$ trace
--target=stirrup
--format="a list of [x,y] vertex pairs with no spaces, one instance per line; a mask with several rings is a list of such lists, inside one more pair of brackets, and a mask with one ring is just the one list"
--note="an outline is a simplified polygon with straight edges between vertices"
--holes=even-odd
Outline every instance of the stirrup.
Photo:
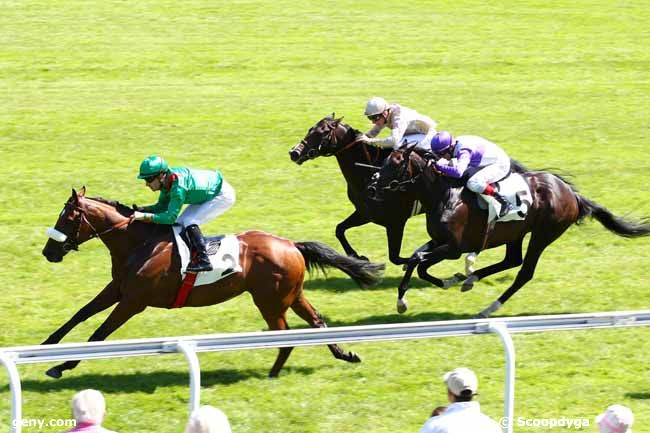
[[212,271],[213,267],[207,256],[206,258],[202,259],[198,259],[194,262],[188,264],[186,271],[191,272],[203,272]]
[[508,202],[503,202],[502,201],[501,206],[499,213],[499,218],[501,218],[507,215],[507,214],[513,210],[513,209],[512,205]]

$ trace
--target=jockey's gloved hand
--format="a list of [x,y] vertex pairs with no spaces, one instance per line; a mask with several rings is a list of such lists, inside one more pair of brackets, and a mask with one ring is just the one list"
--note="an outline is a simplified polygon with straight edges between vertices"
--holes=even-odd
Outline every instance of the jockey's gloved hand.
[[151,218],[151,214],[137,211],[135,211],[131,217],[132,220],[137,221],[149,221]]
[[362,143],[367,143],[371,140],[370,139],[367,135],[362,133],[356,136],[355,140]]

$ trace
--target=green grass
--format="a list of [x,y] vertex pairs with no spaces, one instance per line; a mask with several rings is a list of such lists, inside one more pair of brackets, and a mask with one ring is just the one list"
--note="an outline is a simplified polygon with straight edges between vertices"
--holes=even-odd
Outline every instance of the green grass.
[[[208,2],[150,2],[2,1],[0,17],[0,198],[0,281],[4,295],[0,307],[0,347],[40,343],[109,281],[109,255],[99,242],[90,242],[56,266],[43,260],[44,230],[54,222],[72,187],[88,186],[88,194],[144,204],[156,199],[135,177],[139,162],[150,153],[160,153],[174,165],[220,168],[239,194],[235,208],[207,225],[205,232],[236,232],[257,227],[296,240],[315,239],[339,248],[333,227],[352,211],[336,161],[320,158],[297,168],[286,154],[318,119],[334,111],[359,130],[370,126],[361,113],[367,97],[380,95],[428,114],[451,132],[478,134],[498,142],[514,157],[534,168],[553,167],[567,170],[585,195],[620,215],[639,218],[650,214],[648,139],[650,128],[650,40],[648,3],[631,1],[393,2],[347,1],[329,2],[250,1]],[[446,402],[440,375],[461,364],[475,368],[480,378],[481,404],[489,415],[500,418],[503,405],[503,352],[496,336],[344,345],[362,355],[363,363],[349,366],[334,360],[325,348],[296,348],[279,380],[265,379],[276,351],[202,354],[202,402],[220,407],[229,415],[236,432],[417,431],[433,407]],[[591,419],[614,402],[629,405],[636,414],[635,432],[650,432],[650,344],[646,328],[517,335],[516,417]],[[650,305],[647,271],[650,241],[616,238],[594,221],[571,229],[543,254],[534,279],[498,312],[513,315],[647,309]],[[45,365],[22,366],[25,418],[68,418],[70,397],[79,389],[93,387],[106,393],[109,413],[105,426],[120,432],[182,432],[188,396],[186,365],[180,354],[148,358],[85,362],[58,382],[44,377]],[[515,270],[481,282],[469,293],[435,291],[416,280],[408,296],[411,310],[401,317],[393,311],[401,269],[389,264],[383,285],[363,291],[334,271],[328,281],[315,275],[307,285],[307,296],[333,326],[472,317],[507,288]],[[221,306],[181,311],[148,310],[127,323],[111,339],[263,330],[265,326],[247,294]],[[375,261],[388,261],[384,229],[368,226],[349,232],[351,244]],[[422,216],[409,221],[402,251],[411,250],[426,239]],[[77,327],[64,341],[85,341],[105,317],[105,312]],[[6,376],[0,374],[0,425],[8,425],[10,411]],[[462,268],[461,261],[439,264],[435,273],[444,277]],[[501,249],[480,254],[481,265],[501,259]],[[289,315],[291,327],[304,326],[295,315]]]

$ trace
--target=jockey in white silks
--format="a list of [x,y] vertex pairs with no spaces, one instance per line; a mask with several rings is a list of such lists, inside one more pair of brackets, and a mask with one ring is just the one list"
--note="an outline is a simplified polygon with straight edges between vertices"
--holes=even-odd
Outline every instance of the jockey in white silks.
[[[358,139],[362,142],[379,147],[397,149],[404,139],[417,141],[417,147],[429,152],[431,139],[436,132],[436,122],[427,116],[423,115],[412,109],[393,103],[389,104],[383,98],[373,97],[367,103],[364,113],[373,124],[372,128]],[[385,139],[375,138],[387,126],[391,131],[391,135]]]
[[477,136],[460,136],[455,138],[449,133],[444,130],[434,135],[430,145],[430,150],[441,158],[434,163],[434,168],[443,175],[455,178],[467,178],[466,184],[467,188],[476,193],[493,197],[501,206],[499,217],[502,217],[512,210],[511,204],[498,191],[494,183],[506,177],[510,172],[510,158],[498,145],[484,138]]

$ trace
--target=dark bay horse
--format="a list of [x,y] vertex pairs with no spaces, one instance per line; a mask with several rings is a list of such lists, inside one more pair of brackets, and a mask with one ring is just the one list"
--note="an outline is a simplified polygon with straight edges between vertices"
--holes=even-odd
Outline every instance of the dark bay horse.
[[292,148],[289,154],[292,161],[299,165],[310,159],[314,159],[320,156],[328,157],[335,156],[347,184],[347,194],[355,209],[353,213],[336,226],[336,236],[348,256],[361,258],[349,243],[345,235],[347,229],[364,225],[370,222],[385,227],[388,243],[390,261],[395,264],[405,264],[409,258],[399,257],[405,224],[410,217],[421,212],[415,198],[415,192],[409,192],[387,196],[385,201],[379,202],[369,199],[367,192],[367,188],[374,171],[365,167],[356,166],[357,163],[372,165],[380,164],[390,153],[390,149],[381,149],[358,143],[355,139],[361,132],[341,122],[342,118],[336,118],[332,115],[322,119],[311,128],[299,144]]
[[[78,193],[73,190],[54,227],[56,239],[49,239],[42,253],[51,262],[60,262],[67,253],[90,239],[98,237],[110,251],[112,262],[112,279],[99,294],[45,340],[42,344],[56,344],[76,325],[117,303],[118,304],[88,341],[102,341],[128,320],[148,307],[170,308],[181,284],[180,258],[175,248],[171,226],[131,222],[132,209],[120,204],[101,199],[85,197],[85,187]],[[247,231],[237,235],[240,245],[240,263],[243,270],[211,284],[194,287],[187,300],[186,306],[197,307],[222,303],[247,291],[251,294],[254,302],[271,330],[288,330],[286,312],[289,307],[312,327],[326,327],[324,320],[306,298],[303,291],[303,281],[306,269],[332,267],[342,270],[361,286],[371,285],[380,281],[384,266],[340,255],[326,245],[316,242],[295,242],[260,231]],[[276,361],[268,374],[272,377],[277,377],[293,348],[280,348]],[[361,362],[356,353],[343,351],[337,344],[329,344],[329,348],[335,358],[351,362]],[[67,361],[48,370],[47,375],[56,378],[61,377],[62,371],[74,368],[80,361]]]
[[[632,238],[650,235],[650,224],[647,218],[639,222],[628,221],[614,215],[610,211],[579,194],[574,186],[559,176],[544,171],[533,171],[522,174],[531,189],[533,201],[524,220],[497,223],[493,228],[487,225],[487,211],[479,208],[476,195],[460,185],[451,185],[449,178],[437,175],[428,165],[429,161],[410,148],[393,151],[382,168],[375,176],[368,193],[380,199],[384,191],[405,189],[416,195],[426,209],[427,231],[431,238],[427,250],[414,254],[409,260],[406,271],[398,290],[398,312],[404,312],[407,308],[404,299],[412,273],[416,267],[419,277],[443,288],[443,281],[427,273],[428,268],[442,260],[459,258],[463,252],[474,251],[506,245],[505,258],[500,262],[476,271],[464,282],[464,290],[470,290],[474,282],[498,272],[519,266],[521,267],[512,285],[491,305],[479,313],[479,317],[486,317],[498,309],[525,284],[532,279],[538,261],[544,249],[564,233],[571,225],[580,223],[587,217],[593,217],[609,230],[620,236]],[[524,237],[527,233],[531,234],[525,257],[521,258]]]

